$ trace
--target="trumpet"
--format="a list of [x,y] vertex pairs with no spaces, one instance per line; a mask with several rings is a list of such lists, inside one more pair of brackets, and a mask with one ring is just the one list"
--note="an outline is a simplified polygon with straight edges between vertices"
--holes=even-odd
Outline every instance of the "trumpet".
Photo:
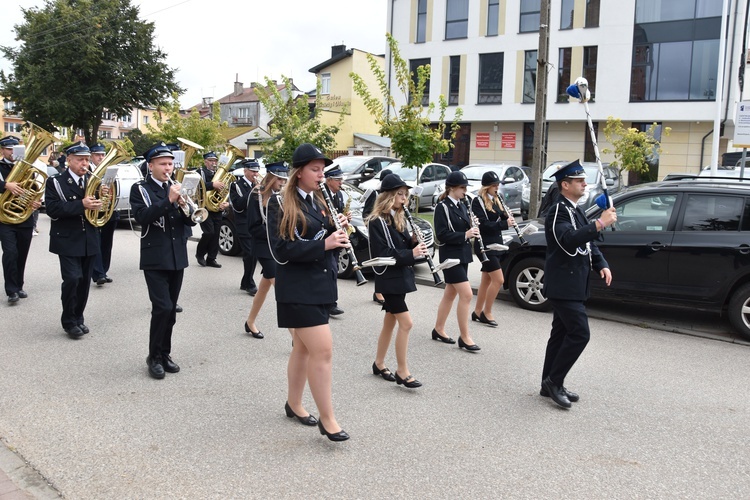
[[[465,197],[463,200],[462,200],[466,207],[470,218],[472,228],[477,228],[478,230],[479,225],[478,220],[474,214],[468,201]],[[483,240],[480,232],[476,239],[479,246],[480,255],[479,256],[482,263],[486,262],[489,260],[487,256]]]
[[[205,208],[197,206],[192,197],[195,193],[195,189],[184,187],[184,184],[180,183],[179,184],[181,188],[180,193],[180,197],[185,203],[185,205],[179,205],[184,214],[190,218],[196,224],[202,223],[208,216],[208,212]],[[193,181],[194,185],[199,185],[200,178],[200,174],[193,172],[188,172],[183,175],[183,182],[187,179]],[[170,186],[177,183],[171,180],[170,181]]]
[[[403,208],[408,221],[420,244],[425,244],[424,237],[419,227],[415,223],[411,214],[405,204]],[[433,277],[436,287],[444,283],[444,282],[437,270],[432,259],[428,253],[426,256],[426,260]]]
[[[338,213],[328,192],[326,186],[325,181],[321,181],[319,186],[328,207],[329,212],[337,230],[343,230],[342,226],[338,218]],[[368,282],[364,277],[361,271],[361,267],[351,246],[349,246],[346,250],[351,262],[353,268],[355,272],[356,285],[360,286]]]

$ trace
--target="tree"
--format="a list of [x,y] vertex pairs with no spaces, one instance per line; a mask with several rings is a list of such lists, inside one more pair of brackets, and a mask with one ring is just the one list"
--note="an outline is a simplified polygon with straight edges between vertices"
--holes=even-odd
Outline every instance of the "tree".
[[88,144],[95,142],[105,110],[116,116],[128,115],[134,107],[155,107],[170,97],[173,93],[182,91],[174,80],[174,71],[164,63],[165,54],[153,46],[154,23],[139,19],[139,8],[132,6],[130,0],[47,0],[43,8],[23,9],[25,23],[15,26],[16,39],[22,43],[18,48],[2,47],[2,51],[12,64],[12,74],[0,73],[0,83],[4,95],[16,103],[16,112],[47,130],[57,125],[83,129]]
[[[427,107],[422,104],[425,87],[430,75],[430,65],[418,67],[416,77],[409,71],[407,63],[400,55],[397,42],[390,34],[386,34],[396,78],[396,88],[404,96],[405,104],[397,108],[391,88],[384,72],[371,54],[366,55],[370,68],[376,78],[380,92],[385,97],[384,101],[377,97],[373,96],[361,76],[353,72],[349,74],[354,82],[354,90],[362,100],[380,128],[380,135],[391,139],[391,148],[401,160],[404,166],[413,168],[432,161],[434,155],[448,152],[453,145],[452,142],[458,130],[462,112],[461,108],[456,109],[454,120],[448,129],[444,121],[448,104],[444,95],[439,95],[438,106],[439,117],[436,125],[432,125],[430,118],[436,107],[431,101]],[[393,118],[389,110],[396,110],[396,114]]]
[[657,174],[654,168],[658,163],[658,159],[661,152],[661,137],[670,135],[671,127],[662,127],[658,135],[659,125],[654,122],[646,132],[633,128],[626,128],[623,124],[621,119],[609,116],[604,131],[606,139],[612,144],[614,149],[605,148],[601,151],[605,154],[613,153],[615,159],[609,164],[616,168],[637,173],[647,181],[656,180]]
[[[302,143],[312,143],[324,152],[332,150],[335,144],[335,137],[343,122],[345,111],[341,113],[338,124],[334,126],[323,125],[319,119],[320,110],[316,107],[311,111],[305,93],[295,96],[293,91],[295,87],[291,79],[282,75],[282,81],[285,91],[283,95],[279,90],[275,82],[269,78],[264,77],[266,87],[256,87],[255,92],[261,104],[269,114],[271,118],[267,132],[272,137],[261,142],[261,149],[266,161],[291,161],[294,150]],[[318,79],[316,95],[321,95],[321,83]]]

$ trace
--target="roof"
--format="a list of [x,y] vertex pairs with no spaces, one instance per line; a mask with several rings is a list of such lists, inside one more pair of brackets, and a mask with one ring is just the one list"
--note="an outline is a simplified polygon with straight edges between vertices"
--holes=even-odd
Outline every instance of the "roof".
[[231,127],[225,128],[220,131],[221,135],[228,141],[244,134],[252,131],[258,128],[257,126],[248,126],[244,127]]
[[348,49],[313,67],[309,69],[309,72],[317,74],[321,70],[337,62],[353,55],[353,51],[356,49]]
[[371,134],[354,133],[354,137],[358,138],[376,145],[385,148],[391,148],[391,139],[386,137],[382,137],[377,135]]
[[[237,95],[233,92],[230,94],[217,100],[221,104],[239,103],[252,102],[258,102],[259,99],[255,91],[256,87],[252,87],[243,88],[243,92]],[[285,85],[276,85],[276,89],[280,91],[286,88]]]

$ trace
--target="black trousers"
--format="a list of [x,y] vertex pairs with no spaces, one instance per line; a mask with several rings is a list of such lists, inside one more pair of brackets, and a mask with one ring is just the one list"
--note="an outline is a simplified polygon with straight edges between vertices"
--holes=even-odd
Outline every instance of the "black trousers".
[[61,287],[62,314],[61,321],[63,328],[67,329],[84,323],[84,318],[83,314],[86,306],[89,294],[91,277],[95,256],[67,256],[59,255],[61,273],[63,281]]
[[183,280],[184,270],[167,271],[163,270],[143,270],[152,306],[149,342],[149,356],[158,356],[171,353],[171,342],[173,327],[176,321],[176,306],[179,296]]
[[547,346],[542,376],[543,381],[548,375],[555,386],[562,386],[566,376],[585,348],[590,338],[590,333],[585,305],[582,301],[553,300],[549,299],[553,309],[553,317],[551,333]]
[[206,256],[207,261],[216,260],[219,250],[219,232],[222,216],[222,212],[209,212],[209,215],[205,221],[200,224],[202,232],[202,235],[197,245],[196,256],[201,257]]
[[240,234],[238,237],[242,252],[243,258],[244,273],[241,280],[240,289],[247,289],[255,287],[254,274],[258,260],[253,256],[252,247],[252,236],[245,234]]
[[33,227],[18,227],[14,225],[6,224],[0,224],[0,245],[2,248],[2,263],[4,278],[4,285],[6,294],[10,295],[23,289],[26,263],[32,239]]
[[110,268],[114,234],[119,218],[115,212],[109,221],[105,225],[101,227],[100,235],[101,241],[101,248],[100,253],[96,257],[93,270],[92,280],[95,281],[106,276]]

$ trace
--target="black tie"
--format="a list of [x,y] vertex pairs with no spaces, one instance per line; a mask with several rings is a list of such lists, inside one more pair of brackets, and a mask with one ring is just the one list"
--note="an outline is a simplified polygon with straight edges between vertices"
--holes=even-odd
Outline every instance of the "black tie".
[[306,201],[309,206],[314,210],[315,208],[312,197],[309,193],[306,197]]
[[78,183],[78,185],[81,190],[84,190],[84,178],[82,177],[80,177]]
[[165,182],[162,186],[164,191],[165,196],[168,197],[169,197],[169,184]]

